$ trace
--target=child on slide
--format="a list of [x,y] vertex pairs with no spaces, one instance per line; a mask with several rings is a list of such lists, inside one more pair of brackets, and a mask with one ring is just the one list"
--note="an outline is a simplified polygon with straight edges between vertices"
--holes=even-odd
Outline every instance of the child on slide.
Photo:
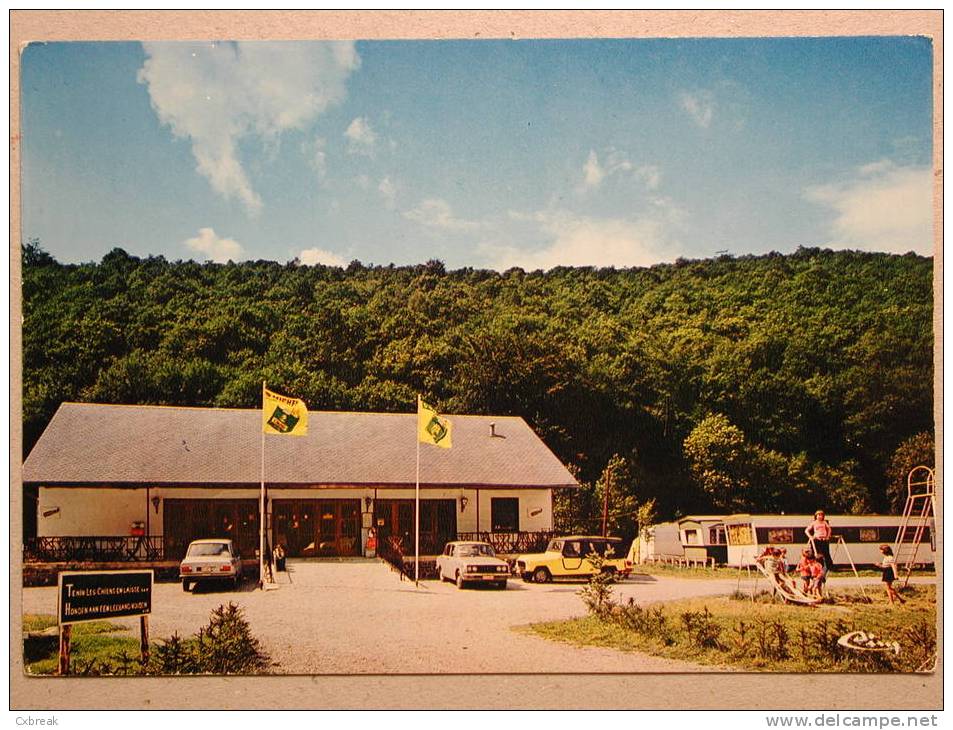
[[802,550],[801,558],[795,570],[800,574],[802,582],[801,589],[803,593],[810,595],[813,568],[812,566],[815,561],[813,552],[810,549],[806,548]]

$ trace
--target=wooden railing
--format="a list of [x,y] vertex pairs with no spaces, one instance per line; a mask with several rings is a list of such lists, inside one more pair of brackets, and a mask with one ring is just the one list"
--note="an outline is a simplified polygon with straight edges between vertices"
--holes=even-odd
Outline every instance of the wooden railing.
[[[415,562],[412,550],[408,556],[401,536],[389,536],[379,543],[378,556],[386,561],[396,570],[411,580],[415,578]],[[427,560],[420,560],[419,575],[421,579],[431,579],[436,578],[436,561],[431,558]],[[423,552],[423,542],[421,546]]]
[[163,536],[56,536],[54,537],[38,537],[27,539],[24,544],[24,562],[66,563],[75,562],[145,562],[160,561],[164,559]]
[[523,553],[531,553],[544,551],[549,542],[557,533],[550,531],[542,531],[532,532],[524,531],[522,532],[472,532],[458,533],[457,540],[487,542],[493,547],[495,552],[506,555],[513,555]]
[[377,556],[384,560],[397,570],[404,573],[404,562],[403,557],[402,542],[400,536],[387,536],[378,543]]

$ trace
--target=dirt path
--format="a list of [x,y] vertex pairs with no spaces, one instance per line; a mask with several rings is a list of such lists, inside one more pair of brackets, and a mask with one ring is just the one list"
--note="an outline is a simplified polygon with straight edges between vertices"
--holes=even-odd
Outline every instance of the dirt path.
[[[206,623],[211,609],[231,600],[242,606],[254,632],[278,665],[274,671],[286,674],[677,672],[721,671],[715,668],[609,649],[576,647],[539,638],[513,629],[536,622],[583,616],[586,612],[578,595],[580,584],[534,585],[512,580],[506,591],[479,588],[460,590],[450,583],[422,582],[419,588],[401,579],[382,562],[289,562],[290,573],[281,575],[278,588],[261,592],[249,584],[236,593],[203,587],[185,594],[179,584],[155,584],[151,624],[152,637],[168,637],[174,632],[188,636]],[[736,580],[638,576],[614,587],[621,601],[633,597],[639,604],[690,597],[727,594],[735,590]],[[56,610],[55,588],[25,588],[23,612],[53,614]]]

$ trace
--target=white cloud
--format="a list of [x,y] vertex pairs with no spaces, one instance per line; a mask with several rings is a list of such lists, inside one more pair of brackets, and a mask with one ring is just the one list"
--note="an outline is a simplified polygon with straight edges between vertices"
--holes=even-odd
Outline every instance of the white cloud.
[[838,182],[806,188],[804,195],[807,199],[833,209],[835,216],[830,228],[831,245],[847,248],[898,253],[913,251],[925,255],[932,255],[934,246],[933,229],[933,181],[931,169],[926,166],[899,166],[888,160],[881,160],[860,167],[852,178]]
[[320,137],[317,137],[310,141],[302,143],[301,148],[302,152],[309,164],[315,171],[320,179],[324,180],[327,170],[326,140]]
[[512,219],[534,222],[547,241],[542,247],[532,250],[519,246],[486,242],[479,247],[495,269],[504,270],[516,266],[529,270],[541,269],[546,270],[558,266],[610,266],[621,267],[648,266],[674,256],[661,221],[649,217],[637,220],[589,218],[562,211],[537,213],[529,216],[516,213],[509,214]]
[[377,140],[377,136],[366,117],[356,117],[350,124],[345,132],[345,136],[349,139],[348,151],[353,154],[361,154],[373,157]]
[[380,182],[378,186],[378,190],[384,200],[386,208],[390,210],[395,209],[396,205],[397,186],[388,177],[384,177]]
[[219,237],[211,227],[206,227],[199,230],[198,236],[188,239],[183,243],[191,250],[205,255],[205,260],[210,260],[221,263],[231,260],[237,262],[244,253],[242,246],[233,239]]
[[708,129],[712,121],[714,113],[714,95],[709,91],[700,91],[693,93],[682,91],[678,97],[680,106],[685,110],[696,124],[700,127]]
[[583,188],[594,188],[600,185],[606,174],[604,168],[600,165],[597,154],[594,150],[590,150],[588,158],[584,166],[584,173]]
[[636,174],[649,189],[653,190],[657,189],[660,183],[661,175],[659,168],[653,165],[645,165],[640,167],[636,170]]
[[427,227],[438,229],[454,231],[462,231],[475,230],[481,225],[477,222],[458,218],[454,216],[451,207],[444,199],[425,199],[416,208],[403,212],[404,217]]
[[322,264],[327,266],[346,267],[348,263],[341,256],[329,251],[315,247],[302,250],[297,257],[302,264],[307,265],[313,265]]
[[253,215],[261,209],[262,201],[249,180],[238,154],[239,143],[243,138],[254,137],[267,144],[273,144],[284,131],[305,128],[330,106],[343,100],[346,94],[345,81],[361,62],[352,42],[299,42],[279,43],[257,42],[213,43],[143,42],[146,59],[138,75],[139,82],[147,86],[153,108],[162,123],[170,126],[174,135],[190,140],[198,172],[208,179],[214,190],[228,199],[238,198]]
[[604,151],[605,163],[600,162],[599,156],[595,150],[590,150],[587,160],[583,167],[583,180],[577,191],[583,193],[599,187],[605,179],[614,176],[629,173],[641,181],[649,189],[656,189],[660,181],[660,172],[656,166],[648,165],[637,167],[616,150],[610,148]]

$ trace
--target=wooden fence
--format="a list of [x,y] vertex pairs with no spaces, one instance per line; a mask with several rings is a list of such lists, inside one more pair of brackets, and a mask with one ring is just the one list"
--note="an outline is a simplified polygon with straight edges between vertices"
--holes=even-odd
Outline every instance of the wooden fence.
[[53,563],[74,562],[148,562],[164,560],[163,536],[56,536],[54,537],[37,537],[26,540],[24,546],[24,562],[49,562]]

